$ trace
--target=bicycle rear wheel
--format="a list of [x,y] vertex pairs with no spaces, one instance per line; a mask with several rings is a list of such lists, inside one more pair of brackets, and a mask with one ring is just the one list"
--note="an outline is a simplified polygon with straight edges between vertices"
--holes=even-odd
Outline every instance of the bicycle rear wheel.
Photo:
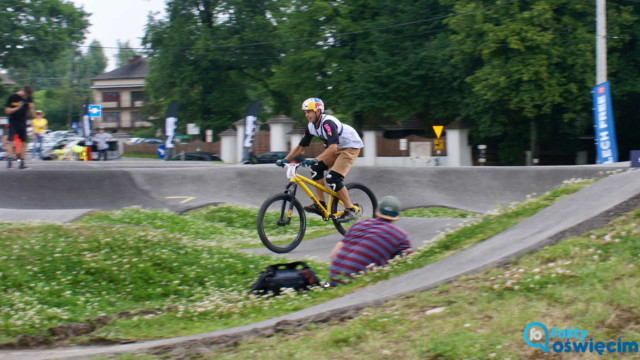
[[272,251],[278,253],[286,253],[291,251],[299,245],[304,235],[306,228],[306,216],[303,207],[297,199],[288,194],[282,193],[271,197],[264,202],[259,211],[257,221],[257,228],[260,239],[265,246]]
[[[340,223],[335,220],[332,220],[335,227],[341,234],[345,234],[348,229],[358,220],[373,217],[378,204],[375,196],[369,188],[359,183],[351,183],[346,185],[351,203],[353,204],[357,204],[360,209],[360,211],[358,219],[347,223]],[[344,205],[340,204],[337,198],[332,198],[331,213],[334,214],[339,211],[344,211]]]

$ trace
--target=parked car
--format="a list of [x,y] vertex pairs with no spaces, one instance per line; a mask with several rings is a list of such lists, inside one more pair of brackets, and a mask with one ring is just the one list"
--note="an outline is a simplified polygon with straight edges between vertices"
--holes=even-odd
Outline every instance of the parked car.
[[133,145],[139,143],[143,140],[143,138],[139,138],[133,137],[127,140],[126,144],[131,145]]
[[223,161],[217,154],[212,154],[200,152],[183,152],[174,156],[169,160],[174,161]]
[[44,160],[54,160],[59,157],[55,150],[62,150],[64,149],[69,150],[71,145],[72,146],[85,139],[81,137],[71,137],[67,138],[61,138],[52,143],[44,143],[41,154]]
[[[288,155],[288,152],[283,152],[277,151],[279,152],[268,152],[255,156],[249,157],[251,158],[243,163],[247,164],[259,164],[274,163],[278,160],[283,158]],[[305,156],[300,155],[293,159],[294,162],[302,162],[305,160]]]
[[129,138],[126,143],[129,145],[142,144],[160,144],[164,143],[164,141],[160,139],[156,138]]
[[[79,136],[73,131],[58,131],[46,130],[42,140],[42,151],[55,145],[59,140],[77,137]],[[35,141],[30,141],[27,146],[27,152],[31,153],[34,149]]]
[[163,144],[164,142],[163,140],[156,138],[143,138],[141,142],[140,140],[140,143],[155,144]]

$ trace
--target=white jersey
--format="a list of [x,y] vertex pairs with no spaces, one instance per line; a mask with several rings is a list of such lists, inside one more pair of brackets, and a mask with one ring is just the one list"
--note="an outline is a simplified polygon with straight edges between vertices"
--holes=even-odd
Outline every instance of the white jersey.
[[336,117],[329,115],[323,114],[317,129],[315,127],[313,123],[308,123],[305,134],[300,143],[301,146],[308,146],[312,136],[318,137],[324,141],[326,145],[337,144],[337,148],[362,148],[364,145],[356,130],[352,127],[346,124],[341,123]]

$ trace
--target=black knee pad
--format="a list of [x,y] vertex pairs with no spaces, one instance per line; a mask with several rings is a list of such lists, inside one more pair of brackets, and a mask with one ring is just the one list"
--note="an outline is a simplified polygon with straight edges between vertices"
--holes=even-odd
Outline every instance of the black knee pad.
[[343,182],[344,178],[342,175],[332,170],[333,171],[330,171],[326,178],[326,181],[329,187],[336,192],[342,189],[344,186]]
[[324,172],[328,169],[326,165],[321,161],[320,160],[317,164],[309,166],[312,174],[312,179],[316,181],[324,178]]

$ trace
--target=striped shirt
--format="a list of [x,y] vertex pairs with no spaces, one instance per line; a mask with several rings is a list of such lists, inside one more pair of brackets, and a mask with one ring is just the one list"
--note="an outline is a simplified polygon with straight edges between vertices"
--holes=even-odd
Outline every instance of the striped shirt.
[[350,274],[366,271],[367,266],[371,264],[378,266],[383,266],[393,257],[411,249],[407,233],[389,221],[379,218],[373,218],[356,222],[348,231],[342,240],[343,244],[332,260],[329,272],[330,282],[332,286],[343,283]]

